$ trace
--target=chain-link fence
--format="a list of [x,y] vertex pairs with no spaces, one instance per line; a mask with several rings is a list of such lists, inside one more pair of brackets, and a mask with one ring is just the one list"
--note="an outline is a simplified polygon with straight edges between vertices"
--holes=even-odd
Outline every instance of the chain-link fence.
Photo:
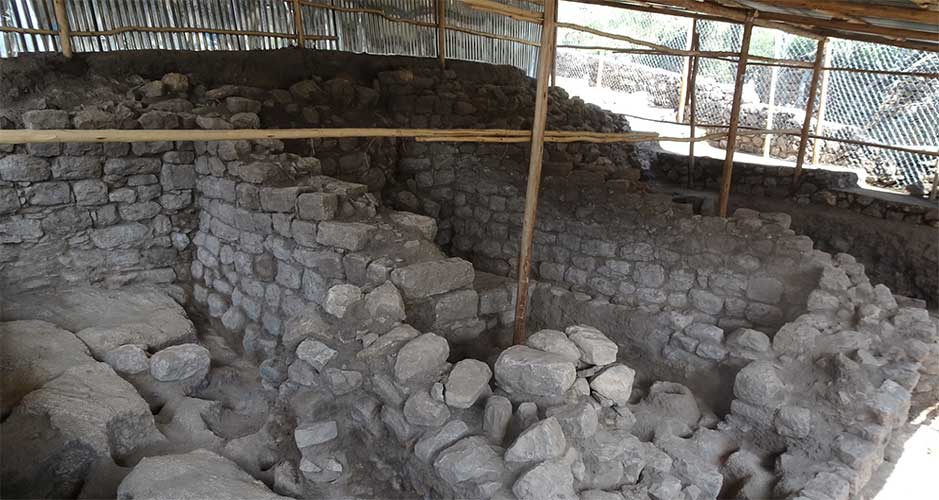
[[[558,35],[557,84],[587,101],[633,117],[635,126],[674,133],[676,129],[667,123],[688,122],[688,113],[679,105],[687,80],[688,58],[662,54],[618,54],[611,50],[577,49],[571,46],[636,49],[639,45],[563,28]],[[846,72],[833,69],[823,76],[811,128],[814,135],[939,152],[939,79],[913,76]],[[745,73],[740,125],[759,129],[790,130],[802,128],[813,72],[811,68],[773,66],[756,62],[749,65]],[[934,157],[842,142],[809,139],[806,162],[864,168],[871,183],[916,192],[927,191],[937,162]],[[675,49],[689,49],[693,21],[685,18],[562,1],[559,21],[580,24],[605,32],[622,34]],[[825,67],[929,73],[939,72],[939,54],[847,40],[831,40]],[[696,120],[704,132],[725,130],[729,122],[737,62],[713,58],[700,58],[695,88]],[[750,55],[814,64],[818,47],[816,40],[756,26],[751,34]],[[791,134],[738,136],[737,151],[791,161],[795,161],[800,137]],[[696,26],[702,51],[740,52],[743,25],[701,19]],[[713,145],[724,149],[727,141],[717,141]]]

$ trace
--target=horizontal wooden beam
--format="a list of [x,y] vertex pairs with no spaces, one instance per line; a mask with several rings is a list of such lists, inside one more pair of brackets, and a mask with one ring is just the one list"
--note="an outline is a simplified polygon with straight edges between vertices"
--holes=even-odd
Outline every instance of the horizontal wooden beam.
[[475,10],[492,13],[509,17],[516,20],[538,24],[543,23],[543,13],[521,8],[513,7],[490,0],[463,0],[463,4]]
[[[180,28],[170,27],[127,26],[107,30],[95,31],[75,31],[71,33],[71,37],[86,37],[111,36],[124,33],[137,32],[168,33],[204,33],[222,35],[268,37],[288,39],[296,39],[297,35],[293,33],[236,30],[193,27]],[[336,36],[318,35],[305,35],[305,40],[335,40]]]
[[822,2],[814,0],[763,0],[767,4],[778,7],[789,7],[820,11],[842,15],[846,17],[874,18],[895,20],[928,24],[934,24],[936,20],[935,12],[924,8],[908,8],[868,2],[862,3],[849,2],[838,0],[829,0]]

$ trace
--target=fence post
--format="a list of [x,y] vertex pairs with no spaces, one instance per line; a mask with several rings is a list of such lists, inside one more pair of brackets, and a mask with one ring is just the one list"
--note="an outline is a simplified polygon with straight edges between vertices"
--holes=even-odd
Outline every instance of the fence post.
[[73,54],[72,45],[70,35],[70,31],[65,0],[54,0],[54,10],[59,32],[60,45],[64,57],[71,58]]
[[[817,120],[816,123],[815,136],[823,136],[823,125],[826,108],[828,91],[830,83],[830,78],[831,72],[827,70],[823,70]],[[812,164],[816,166],[819,162],[822,140],[817,138],[813,142],[813,147]],[[828,67],[830,63],[832,46],[827,45],[827,39],[825,39],[826,43],[826,48],[821,65],[824,67]]]
[[[691,66],[692,56],[687,56],[683,62],[682,77],[680,83],[677,116],[677,121],[681,123],[684,119],[685,105],[688,94],[688,88],[691,70]],[[686,50],[693,50],[694,39],[697,34],[697,18],[692,18],[692,24],[687,39]]]
[[[804,120],[798,149],[794,174],[794,178],[798,179],[803,168],[805,152],[815,103],[815,99],[819,84],[819,79],[822,73],[827,74],[828,72],[823,70],[823,66],[827,49],[828,38],[824,38],[818,41],[815,63],[807,101]],[[819,110],[819,120],[822,114],[825,95],[823,88]],[[815,137],[814,142],[815,153],[816,152],[821,140]],[[798,189],[798,185],[793,182],[793,190]],[[821,123],[820,119],[816,125]]]
[[[779,66],[773,66],[771,74],[767,112],[767,116],[766,129],[773,130],[775,108],[776,90],[778,82],[779,70]],[[778,60],[781,56],[781,52],[780,35],[785,36],[782,32],[776,31],[774,35],[774,58]],[[769,134],[764,136],[763,153],[764,157],[769,158],[771,154],[773,135]]]
[[722,173],[722,182],[719,203],[719,214],[722,218],[727,216],[729,195],[731,186],[734,154],[736,146],[737,130],[739,121],[743,87],[745,74],[748,58],[753,22],[755,16],[754,12],[750,12],[744,25],[741,47],[735,79],[735,83],[725,155]]
[[436,0],[435,7],[437,30],[437,47],[438,57],[441,68],[445,68],[446,62],[446,0]]
[[303,26],[302,7],[299,0],[293,0],[295,33],[297,34],[297,43],[300,48],[305,48],[305,38]]
[[548,102],[548,83],[551,61],[554,57],[555,45],[555,12],[557,8],[557,0],[544,0],[544,16],[538,62],[536,96],[532,130],[530,158],[520,250],[518,262],[518,271],[513,338],[513,345],[523,344],[527,337],[527,316],[529,283],[537,205],[540,188],[546,119]]

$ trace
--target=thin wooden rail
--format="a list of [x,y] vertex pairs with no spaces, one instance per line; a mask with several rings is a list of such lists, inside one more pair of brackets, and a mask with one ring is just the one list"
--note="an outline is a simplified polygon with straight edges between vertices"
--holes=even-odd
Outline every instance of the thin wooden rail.
[[[286,39],[296,39],[296,34],[280,32],[251,31],[193,27],[179,28],[173,27],[124,26],[107,30],[95,31],[76,31],[71,33],[71,37],[85,37],[108,36],[132,32],[175,33],[205,33],[223,35],[268,37]],[[305,40],[335,40],[336,36],[324,35],[306,35]]]
[[540,24],[543,22],[543,14],[535,11],[510,6],[489,0],[463,0],[463,3],[472,9],[506,16],[519,21]]

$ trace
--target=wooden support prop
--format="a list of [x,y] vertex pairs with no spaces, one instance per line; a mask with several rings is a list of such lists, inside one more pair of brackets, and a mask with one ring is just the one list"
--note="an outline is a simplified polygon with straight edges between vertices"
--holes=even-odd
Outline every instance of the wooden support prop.
[[[805,113],[796,160],[796,165],[793,175],[795,179],[798,179],[802,171],[807,143],[810,132],[816,97],[820,78],[823,72],[822,68],[824,63],[827,43],[827,39],[823,39],[818,42],[817,46],[815,64],[816,68],[813,72],[805,109]],[[815,151],[822,141],[816,139],[814,142]],[[819,105],[819,112],[821,113],[823,105]],[[792,188],[797,189],[795,183]],[[813,163],[815,161],[813,152]],[[826,98],[823,94],[822,99]]]
[[293,0],[294,20],[295,31],[297,39],[297,45],[302,48],[305,48],[305,40],[303,24],[302,6],[299,0]]
[[743,86],[748,56],[753,23],[754,13],[751,12],[745,22],[738,65],[735,80],[735,84],[725,156],[723,167],[721,189],[719,201],[719,214],[722,218],[727,216],[728,204],[732,178],[733,161],[737,138]]
[[[684,122],[685,107],[688,93],[688,85],[690,80],[692,57],[690,55],[685,58],[681,82],[680,80],[679,97],[677,115],[677,122]],[[686,47],[687,50],[693,50],[693,42],[697,29],[697,19],[692,19],[691,27],[688,33],[688,37]]]
[[437,52],[438,58],[441,68],[445,68],[446,64],[446,0],[436,0],[435,5],[436,24]]
[[[695,143],[694,139],[696,134],[696,79],[699,63],[699,57],[693,56],[690,62],[689,73],[689,136],[692,140],[689,143],[689,164],[687,182],[688,187],[692,187],[695,164]],[[700,47],[699,33],[695,31],[692,41],[692,49],[696,50]]]
[[931,200],[936,200],[939,195],[939,159],[937,159],[934,169],[933,182],[932,187],[929,198]]
[[72,44],[65,0],[54,0],[54,9],[56,20],[58,27],[59,37],[62,54],[67,58],[71,58],[73,54]]
[[[827,107],[828,93],[830,82],[830,72],[826,70],[822,72],[821,88],[819,100],[818,115],[816,120],[815,135],[821,136],[823,131],[823,126]],[[812,164],[815,165],[819,164],[821,149],[821,141],[816,139],[813,143]],[[825,39],[825,50],[823,66],[827,66],[828,62],[831,57],[832,46],[827,44],[827,39]]]
[[548,97],[548,83],[551,61],[554,57],[555,41],[555,14],[557,7],[557,0],[545,0],[545,4],[538,64],[536,100],[532,131],[530,159],[520,251],[518,262],[518,273],[513,344],[523,344],[527,337],[527,317],[529,284],[536,212],[540,187]]

